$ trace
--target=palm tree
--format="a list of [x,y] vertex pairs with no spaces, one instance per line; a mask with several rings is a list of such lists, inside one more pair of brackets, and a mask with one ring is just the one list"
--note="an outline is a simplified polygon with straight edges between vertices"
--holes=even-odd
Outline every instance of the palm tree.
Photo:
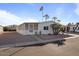
[[42,13],[42,21],[43,19],[43,11],[44,7],[42,6],[41,5],[40,10]]
[[54,22],[58,21],[56,22],[61,22],[61,20],[57,20],[57,17],[56,17],[51,18],[55,21]]
[[61,22],[61,20],[56,20],[59,22]]
[[50,15],[46,14],[42,17],[45,17],[46,22],[47,20],[49,17],[49,16]]
[[54,20],[54,23],[57,19],[57,17],[56,17],[51,18]]

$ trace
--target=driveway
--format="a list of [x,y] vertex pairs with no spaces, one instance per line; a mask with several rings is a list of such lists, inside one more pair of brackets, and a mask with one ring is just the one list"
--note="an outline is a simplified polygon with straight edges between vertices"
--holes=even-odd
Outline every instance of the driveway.
[[0,46],[3,45],[15,44],[19,43],[28,42],[37,41],[37,39],[36,39],[32,36],[27,35],[26,37],[26,35],[22,35],[16,32],[4,32],[4,33],[0,35]]

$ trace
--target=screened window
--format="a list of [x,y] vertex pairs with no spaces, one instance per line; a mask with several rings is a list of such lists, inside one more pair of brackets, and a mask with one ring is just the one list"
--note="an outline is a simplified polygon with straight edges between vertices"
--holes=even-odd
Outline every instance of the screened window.
[[25,24],[25,29],[28,30],[28,24]]
[[38,24],[34,24],[34,30],[38,30]]

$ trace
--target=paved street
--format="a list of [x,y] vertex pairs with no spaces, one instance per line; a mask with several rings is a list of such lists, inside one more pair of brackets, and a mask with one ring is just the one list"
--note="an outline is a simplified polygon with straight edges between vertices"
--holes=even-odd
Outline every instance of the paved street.
[[62,45],[58,47],[57,44],[53,44],[51,43],[41,46],[32,46],[24,47],[10,48],[0,48],[0,55],[5,56],[5,55],[9,56],[7,55],[12,56],[79,56],[79,37],[74,39],[69,39],[65,41],[65,45]]

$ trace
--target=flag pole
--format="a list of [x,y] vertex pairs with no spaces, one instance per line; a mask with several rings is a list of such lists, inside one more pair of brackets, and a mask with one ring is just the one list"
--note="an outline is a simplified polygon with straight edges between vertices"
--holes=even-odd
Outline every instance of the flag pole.
[[42,22],[43,20],[43,9],[42,11]]

